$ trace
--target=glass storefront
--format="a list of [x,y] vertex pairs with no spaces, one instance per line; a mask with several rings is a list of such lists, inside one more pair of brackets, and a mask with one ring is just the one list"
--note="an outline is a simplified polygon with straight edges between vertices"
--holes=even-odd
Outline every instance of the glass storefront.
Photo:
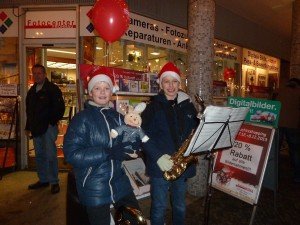
[[213,81],[213,103],[216,105],[225,105],[228,96],[238,96],[240,92],[241,86],[240,78],[241,58],[241,47],[240,47],[215,39],[214,44],[214,48],[215,54],[214,58],[213,73],[212,77]]
[[83,50],[83,62],[89,64],[113,67],[140,71],[151,72],[155,73],[159,72],[162,66],[168,61],[173,61],[180,69],[185,76],[186,72],[186,53],[179,52],[174,50],[167,49],[146,44],[125,40],[116,41],[111,44],[106,44],[101,38],[97,37],[82,37],[81,41],[84,47]]
[[274,92],[279,86],[279,78],[280,64],[280,60],[276,58],[248,49],[243,49],[243,54],[242,77],[242,83],[245,88],[241,95],[244,97],[251,97],[258,98],[271,99]]
[[0,83],[3,84],[19,84],[19,71],[18,67],[19,59],[18,37],[0,37]]
[[[59,131],[58,136],[56,142],[57,150],[58,150],[57,154],[59,161],[59,168],[63,169],[67,167],[67,164],[64,164],[62,146],[63,148],[63,139],[68,125],[70,120],[75,113],[78,106],[78,96],[76,82],[77,81],[76,74],[76,49],[74,48],[60,47],[62,48],[44,47],[26,47],[26,63],[27,73],[28,89],[32,86],[34,82],[32,74],[32,68],[34,64],[38,63],[44,65],[46,69],[47,77],[50,81],[58,85],[62,92],[65,103],[66,109],[62,120],[59,121],[58,126]],[[28,168],[35,168],[34,156],[35,158],[35,153],[32,139],[29,139],[28,144]]]
[[18,37],[0,37],[0,157],[1,169],[5,170],[6,169],[14,168],[16,165],[16,159],[17,154],[16,152],[18,144],[18,131],[19,123],[17,119],[19,112],[18,87],[20,82],[19,79],[19,70],[18,66],[19,62],[19,58]]

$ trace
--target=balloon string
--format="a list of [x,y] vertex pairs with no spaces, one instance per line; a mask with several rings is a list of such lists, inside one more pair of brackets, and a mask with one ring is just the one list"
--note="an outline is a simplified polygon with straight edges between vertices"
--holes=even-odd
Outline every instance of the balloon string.
[[105,47],[106,51],[105,57],[106,56],[105,64],[108,68],[109,64],[111,55],[111,44],[109,42],[105,42],[106,49]]

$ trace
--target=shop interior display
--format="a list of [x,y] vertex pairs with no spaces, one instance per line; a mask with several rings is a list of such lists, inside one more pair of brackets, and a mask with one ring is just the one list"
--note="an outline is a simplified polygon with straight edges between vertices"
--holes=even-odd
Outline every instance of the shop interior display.
[[122,40],[114,42],[108,45],[105,41],[98,37],[83,37],[82,40],[83,46],[85,46],[84,57],[84,63],[119,68],[155,73],[159,72],[162,66],[168,61],[173,61],[178,66],[184,75],[186,72],[186,53],[181,52],[177,52],[144,44],[137,43],[131,42],[133,41]]
[[18,38],[16,37],[1,37],[0,40],[0,83],[3,84],[19,84],[18,60]]
[[[16,132],[18,125],[17,114],[18,116],[18,98],[16,97],[0,96],[0,169],[11,168],[16,166],[16,162],[17,136],[17,132]],[[2,172],[0,176],[1,177]]]

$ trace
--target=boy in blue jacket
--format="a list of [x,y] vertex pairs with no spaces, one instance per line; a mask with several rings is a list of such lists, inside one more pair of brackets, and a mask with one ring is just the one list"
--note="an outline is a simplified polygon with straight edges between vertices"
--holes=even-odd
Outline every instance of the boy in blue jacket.
[[[116,210],[124,206],[128,206],[139,209],[139,206],[134,194],[129,180],[122,166],[122,161],[128,157],[128,153],[134,153],[126,148],[134,143],[122,143],[114,146],[109,134],[110,130],[124,124],[122,115],[113,109],[109,107],[109,102],[115,89],[112,80],[108,75],[99,73],[88,82],[88,90],[90,98],[86,104],[86,108],[74,116],[71,121],[64,139],[64,153],[66,161],[73,166],[78,194],[80,203],[86,207],[87,212],[89,219],[91,225],[110,225],[110,205],[113,204]],[[136,149],[136,146],[132,148]]]

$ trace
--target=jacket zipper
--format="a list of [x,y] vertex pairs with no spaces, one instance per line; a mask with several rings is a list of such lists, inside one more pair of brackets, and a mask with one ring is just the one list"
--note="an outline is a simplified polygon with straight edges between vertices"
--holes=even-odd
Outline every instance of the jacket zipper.
[[83,188],[85,185],[86,181],[88,177],[92,171],[92,167],[89,167],[88,171],[84,179],[83,184]]
[[112,159],[111,161],[111,175],[109,181],[109,185],[111,193],[111,199],[114,204],[115,202],[113,190],[111,183],[111,181],[113,176],[114,170],[114,163]]

